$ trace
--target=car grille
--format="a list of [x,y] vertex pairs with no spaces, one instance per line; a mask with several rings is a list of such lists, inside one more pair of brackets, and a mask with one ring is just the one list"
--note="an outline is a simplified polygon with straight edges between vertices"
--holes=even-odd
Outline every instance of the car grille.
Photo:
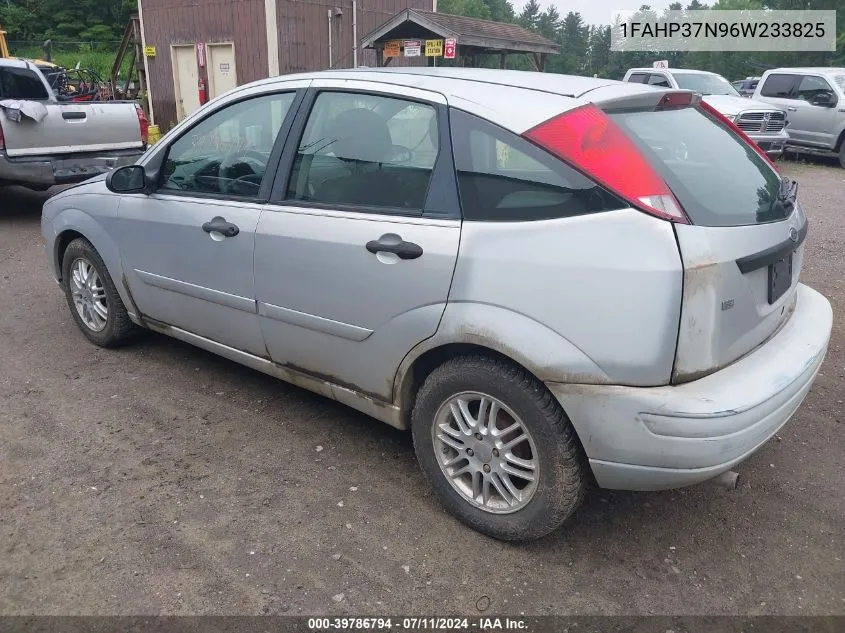
[[737,126],[745,132],[750,133],[775,133],[779,132],[785,127],[786,121],[785,113],[781,111],[770,111],[764,112],[758,111],[742,112],[737,122]]

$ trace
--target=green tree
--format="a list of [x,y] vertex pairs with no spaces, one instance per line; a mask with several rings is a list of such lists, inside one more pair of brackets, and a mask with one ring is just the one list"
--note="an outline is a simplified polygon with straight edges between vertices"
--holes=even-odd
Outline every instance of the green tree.
[[545,37],[551,40],[555,40],[561,27],[561,22],[560,15],[557,9],[554,5],[550,5],[537,19],[537,30]]
[[537,28],[541,11],[541,8],[537,0],[528,0],[517,20],[518,23],[525,28],[536,30]]
[[41,34],[42,24],[42,0],[18,0],[13,3],[8,0],[0,0],[0,24],[9,34],[10,39],[26,40],[35,39]]
[[443,13],[481,19],[491,19],[491,15],[490,10],[483,0],[440,0],[438,3],[438,12]]
[[515,12],[512,4],[507,0],[483,0],[490,12],[490,19],[494,21],[509,23],[515,22],[516,18]]

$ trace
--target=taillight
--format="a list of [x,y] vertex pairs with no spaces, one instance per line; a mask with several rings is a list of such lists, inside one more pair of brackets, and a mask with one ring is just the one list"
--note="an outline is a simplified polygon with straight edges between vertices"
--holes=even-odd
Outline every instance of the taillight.
[[135,106],[140,128],[141,138],[144,145],[148,145],[149,135],[149,122],[143,110],[137,103]]
[[2,126],[2,124],[0,124],[0,150],[4,150],[5,148],[5,140],[3,131]]
[[593,104],[586,104],[546,121],[526,132],[524,136],[536,144],[560,158],[641,210],[657,217],[679,223],[689,223],[680,204],[664,181],[628,137],[606,114]]
[[738,127],[734,121],[717,110],[713,106],[702,100],[700,103],[700,108],[714,118],[720,123],[731,129],[734,133],[738,135],[760,155],[761,155],[774,170],[779,172],[778,168],[765,151],[760,148],[742,129]]

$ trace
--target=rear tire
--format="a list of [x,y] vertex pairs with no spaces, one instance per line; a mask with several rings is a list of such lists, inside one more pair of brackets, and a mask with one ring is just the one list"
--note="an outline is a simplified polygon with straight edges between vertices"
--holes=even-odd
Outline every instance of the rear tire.
[[77,238],[69,244],[64,254],[62,264],[62,278],[67,302],[75,322],[89,341],[98,346],[107,348],[120,346],[132,340],[140,330],[131,320],[102,259],[94,247],[85,238]]
[[845,140],[843,140],[842,144],[841,144],[839,152],[839,157],[838,155],[840,166],[845,169]]
[[588,467],[574,429],[557,401],[544,385],[524,369],[503,360],[478,355],[456,358],[441,365],[428,376],[418,394],[412,413],[412,434],[418,460],[441,502],[451,514],[477,531],[502,540],[527,541],[545,536],[560,526],[580,505],[586,489]]

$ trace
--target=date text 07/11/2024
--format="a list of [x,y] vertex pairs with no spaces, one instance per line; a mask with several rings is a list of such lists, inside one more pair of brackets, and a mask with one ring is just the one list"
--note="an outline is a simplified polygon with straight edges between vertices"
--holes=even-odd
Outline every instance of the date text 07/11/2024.
[[343,630],[348,631],[388,630],[411,631],[451,631],[456,630],[493,631],[504,630],[527,631],[527,624],[524,620],[508,617],[487,617],[475,618],[453,617],[403,617],[399,618],[379,617],[344,617],[336,618],[319,617],[308,619],[307,626],[310,631],[318,632]]

